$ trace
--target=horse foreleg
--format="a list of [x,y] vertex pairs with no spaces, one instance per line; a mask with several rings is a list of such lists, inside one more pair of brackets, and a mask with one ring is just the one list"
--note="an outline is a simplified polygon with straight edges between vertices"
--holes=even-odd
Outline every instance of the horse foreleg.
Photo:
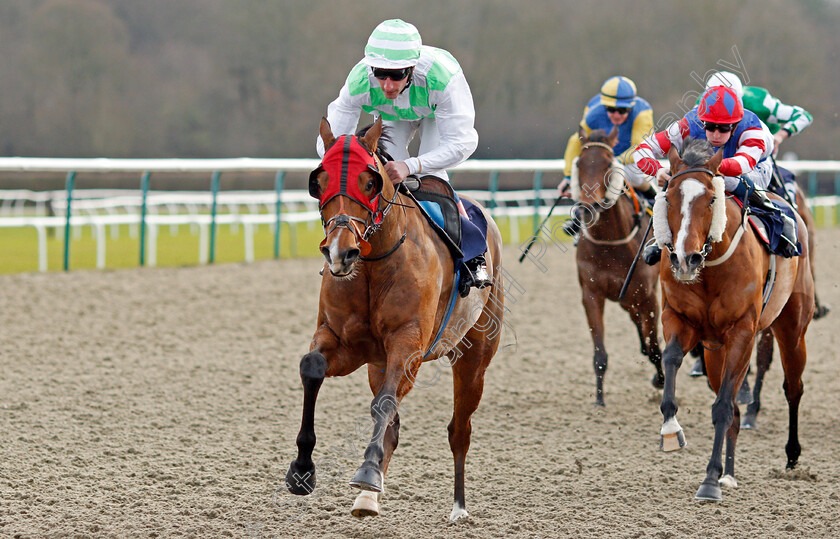
[[603,407],[605,405],[604,401],[603,388],[604,380],[607,369],[608,357],[604,344],[604,332],[603,315],[605,298],[597,294],[592,290],[587,288],[583,288],[582,293],[582,300],[589,326],[594,349],[593,361],[593,365],[596,377],[596,396],[595,405]]
[[315,406],[318,393],[325,376],[326,368],[326,358],[317,350],[313,350],[302,358],[300,365],[300,372],[304,390],[303,414],[300,431],[297,437],[298,454],[296,459],[292,462],[286,475],[286,486],[292,494],[301,495],[308,495],[313,491],[316,485],[315,466],[312,460],[312,454],[316,441],[314,426],[314,420]]
[[762,332],[760,337],[756,346],[756,359],[757,371],[752,396],[752,402],[748,405],[747,410],[741,421],[741,429],[752,429],[756,428],[757,420],[757,415],[761,409],[760,394],[763,388],[763,379],[771,364],[773,354],[774,344],[772,332],[768,329]]
[[387,430],[394,427],[400,401],[413,385],[407,374],[414,363],[419,363],[421,356],[419,338],[414,330],[395,332],[389,336],[385,343],[386,352],[388,357],[383,381],[371,404],[371,415],[373,419],[373,434],[364,454],[365,459],[349,484],[354,487],[379,493],[383,491],[386,452],[385,443]]
[[[358,495],[351,510],[351,514],[356,517],[378,516],[380,511],[379,502],[381,498],[382,492],[377,492],[362,490]],[[381,469],[383,477],[387,474],[387,469],[392,455],[398,444],[400,420],[398,411],[388,425],[385,432],[383,443],[384,454],[381,465]],[[374,395],[378,393],[384,383],[384,372],[379,366],[368,364],[369,385]],[[401,396],[399,390],[396,396],[401,403]]]
[[[297,439],[298,453],[296,459],[292,461],[286,475],[286,486],[293,495],[309,495],[316,487],[316,474],[312,455],[316,442],[314,426],[315,405],[320,388],[326,376],[336,376],[348,374],[357,368],[346,354],[341,354],[338,339],[328,327],[322,326],[316,331],[309,353],[304,356],[300,363],[300,372],[304,393],[301,427]],[[331,357],[333,361],[328,361],[326,357]]]
[[676,375],[685,354],[683,346],[675,333],[662,352],[662,362],[664,374],[664,383],[663,394],[660,409],[663,415],[663,423],[660,434],[660,451],[673,451],[678,450],[685,446],[685,439],[683,431],[675,416],[678,410],[675,395]]
[[[749,366],[749,358],[755,333],[752,325],[748,322],[727,332],[730,343],[722,349],[707,352],[705,356],[709,382],[717,396],[712,406],[712,420],[715,431],[711,456],[706,469],[706,476],[694,498],[702,500],[718,501],[722,500],[720,484],[734,484],[735,447],[741,422],[735,421],[740,415],[736,402],[736,395]],[[724,466],[722,462],[724,440],[726,440],[726,477],[722,479],[724,472]]]

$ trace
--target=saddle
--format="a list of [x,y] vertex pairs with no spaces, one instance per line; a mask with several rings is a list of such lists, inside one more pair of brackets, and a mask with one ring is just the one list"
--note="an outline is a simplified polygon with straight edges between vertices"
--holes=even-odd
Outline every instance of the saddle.
[[461,217],[457,206],[455,192],[449,183],[435,176],[428,176],[420,178],[411,176],[399,185],[402,191],[415,201],[421,212],[447,246],[455,260],[463,259],[464,255],[461,249]]
[[[770,254],[785,256],[783,249],[788,241],[783,233],[786,225],[791,228],[794,237],[798,237],[795,213],[789,204],[774,200],[772,204],[779,209],[774,211],[752,205],[748,205],[748,220],[757,237]],[[796,242],[794,257],[800,255],[802,251],[801,243]],[[732,197],[742,209],[744,204],[737,196]]]

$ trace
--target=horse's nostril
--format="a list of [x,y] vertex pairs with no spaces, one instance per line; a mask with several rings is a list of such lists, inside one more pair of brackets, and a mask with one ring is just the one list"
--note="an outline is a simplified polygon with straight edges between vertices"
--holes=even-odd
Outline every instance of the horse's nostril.
[[331,264],[331,261],[329,249],[327,246],[322,246],[320,249],[326,260],[328,264]]
[[703,256],[698,253],[694,253],[689,256],[688,262],[689,266],[693,269],[699,267],[703,260]]
[[673,267],[678,267],[679,263],[679,261],[678,257],[675,253],[671,253],[669,258],[670,262]]
[[353,248],[348,250],[345,256],[345,262],[349,264],[353,262],[359,257],[360,251],[358,248]]

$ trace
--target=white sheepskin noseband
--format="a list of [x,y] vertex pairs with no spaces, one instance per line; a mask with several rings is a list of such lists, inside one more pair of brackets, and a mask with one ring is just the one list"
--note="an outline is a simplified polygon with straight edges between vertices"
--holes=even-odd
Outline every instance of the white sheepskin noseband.
[[715,195],[715,199],[713,206],[712,222],[710,228],[709,235],[712,242],[720,242],[725,231],[727,222],[726,208],[725,204],[726,198],[724,184],[724,178],[721,176],[714,176],[712,180]]
[[[725,203],[726,199],[723,176],[714,176],[712,181],[715,197],[712,209],[712,220],[709,232],[709,236],[712,242],[720,242],[725,231],[727,220]],[[653,221],[654,237],[659,247],[663,248],[672,242],[672,234],[668,222],[667,210],[666,191],[662,190],[656,195],[653,211]]]

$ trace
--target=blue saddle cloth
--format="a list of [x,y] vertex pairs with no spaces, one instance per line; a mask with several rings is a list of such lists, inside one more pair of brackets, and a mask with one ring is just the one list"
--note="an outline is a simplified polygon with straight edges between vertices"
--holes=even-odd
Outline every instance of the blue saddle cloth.
[[[773,203],[780,211],[770,211],[754,206],[750,206],[749,210],[751,217],[760,221],[764,226],[764,230],[759,232],[759,237],[764,240],[767,248],[772,254],[782,255],[781,247],[783,241],[786,245],[787,241],[782,236],[782,232],[785,224],[784,219],[790,219],[793,223],[794,229],[798,238],[797,222],[794,210],[785,202],[773,200]],[[797,241],[795,257],[802,254],[802,243]]]
[[469,260],[486,252],[487,248],[486,234],[488,225],[483,213],[478,206],[467,200],[461,199],[465,209],[470,219],[468,219],[461,215],[462,234],[461,243],[461,249],[464,255],[464,260]]
[[[487,228],[487,222],[480,208],[466,199],[460,199],[464,206],[469,218],[459,214],[461,225],[460,247],[464,258],[456,260],[456,264],[473,258],[486,252],[487,248],[486,238]],[[431,219],[440,227],[444,229],[444,217],[439,205],[432,201],[419,201]]]

